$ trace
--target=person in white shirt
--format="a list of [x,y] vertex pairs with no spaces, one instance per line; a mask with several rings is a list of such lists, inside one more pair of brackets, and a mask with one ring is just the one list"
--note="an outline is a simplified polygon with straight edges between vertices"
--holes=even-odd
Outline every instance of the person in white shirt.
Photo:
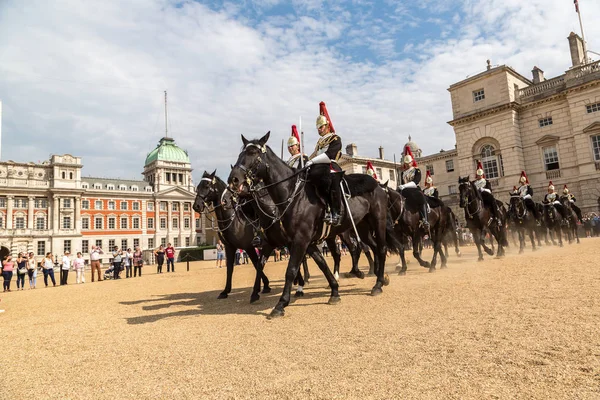
[[91,276],[92,282],[94,282],[94,277],[95,271],[97,271],[98,281],[102,281],[101,270],[101,264],[100,260],[101,254],[104,254],[100,246],[92,246],[92,250],[90,253]]
[[70,253],[69,251],[65,251],[62,260],[61,275],[61,279],[60,284],[63,285],[67,285],[68,274],[71,267]]
[[54,287],[56,284],[54,274],[54,263],[52,257],[52,253],[48,252],[45,257],[42,261],[43,272],[44,274],[44,279],[45,287],[48,287],[48,277],[49,275],[51,279]]
[[85,268],[85,261],[82,256],[82,252],[77,252],[77,256],[73,262],[73,268],[75,269],[76,273],[76,282],[77,284],[81,283],[85,283],[85,278],[84,274]]
[[30,289],[35,289],[36,287],[37,273],[37,267],[35,258],[33,252],[30,252],[28,256],[28,275],[29,279]]

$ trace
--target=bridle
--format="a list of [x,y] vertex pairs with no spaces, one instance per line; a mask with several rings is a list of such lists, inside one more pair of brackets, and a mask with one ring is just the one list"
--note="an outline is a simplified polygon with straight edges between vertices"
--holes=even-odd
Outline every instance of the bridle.
[[[476,196],[471,200],[469,200],[469,192],[472,187],[470,182],[460,182],[458,187],[464,186],[467,188],[466,201],[466,203],[464,207],[466,213],[469,219],[471,219],[481,211],[481,205],[478,200],[479,200],[477,196]],[[469,207],[472,203],[476,203],[477,205],[477,209],[472,213],[470,212]],[[461,196],[462,198],[462,193]]]
[[[528,212],[527,207],[524,206],[524,202],[518,194],[514,194],[512,195],[511,196],[511,207],[514,211],[514,214],[517,219],[522,220],[524,219]],[[522,212],[520,216],[519,213],[517,205],[513,203],[512,199],[515,198],[519,200],[520,207],[522,208]]]
[[[214,194],[218,195],[218,191],[215,185],[217,180],[214,178],[203,177],[200,181],[205,181],[209,182],[209,188],[208,193],[204,196],[197,193],[196,196],[202,201],[204,208],[200,214],[203,214],[211,223],[211,228],[220,232],[224,232],[231,227],[236,215],[234,207],[226,207],[223,198],[227,191],[223,190],[218,204],[214,205],[215,201],[214,200],[209,203],[206,199],[210,194]],[[221,220],[211,217],[210,214],[220,207],[224,211],[232,208],[234,211],[231,216],[226,219]],[[220,228],[219,224],[228,224],[224,228]],[[215,221],[217,225],[215,228]]]

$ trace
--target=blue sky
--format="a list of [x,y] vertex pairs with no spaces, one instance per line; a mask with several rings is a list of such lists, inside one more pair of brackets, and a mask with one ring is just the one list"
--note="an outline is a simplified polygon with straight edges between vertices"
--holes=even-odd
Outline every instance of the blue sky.
[[[452,117],[448,86],[485,69],[487,58],[495,65],[508,64],[527,77],[535,64],[544,70],[548,78],[563,73],[570,65],[566,35],[580,31],[572,0],[467,0],[377,1],[263,0],[235,2],[150,0],[96,1],[59,0],[54,2],[5,0],[0,2],[0,96],[3,103],[2,160],[29,161],[47,160],[50,154],[68,153],[83,157],[84,175],[140,179],[145,157],[164,133],[163,89],[169,92],[170,133],[190,155],[196,180],[206,168],[225,177],[241,146],[240,133],[251,139],[271,130],[271,145],[278,150],[301,115],[308,147],[318,139],[314,124],[320,100],[327,103],[332,120],[344,144],[357,143],[359,155],[376,157],[379,146],[383,146],[388,159],[399,153],[409,134],[428,153],[454,147],[454,133],[447,123]],[[600,24],[591,24],[600,13],[600,1],[580,0],[590,50],[600,51]]]

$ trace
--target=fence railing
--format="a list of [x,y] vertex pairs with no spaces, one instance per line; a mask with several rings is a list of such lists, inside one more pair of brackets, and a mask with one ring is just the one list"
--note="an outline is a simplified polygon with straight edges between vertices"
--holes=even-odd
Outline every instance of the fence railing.
[[549,180],[553,179],[557,179],[561,177],[561,173],[560,169],[556,169],[558,170],[554,170],[546,171],[546,179]]

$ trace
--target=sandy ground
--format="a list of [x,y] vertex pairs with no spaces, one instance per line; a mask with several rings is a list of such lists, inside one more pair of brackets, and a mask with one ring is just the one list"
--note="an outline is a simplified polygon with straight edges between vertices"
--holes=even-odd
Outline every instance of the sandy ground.
[[[269,263],[266,269],[275,290],[251,306],[249,300],[253,271],[249,266],[236,267],[233,292],[227,300],[215,299],[224,286],[225,269],[215,269],[212,262],[192,263],[190,273],[179,263],[176,273],[156,275],[154,267],[146,266],[142,278],[90,283],[69,286],[45,289],[40,278],[37,289],[14,292],[1,295],[0,331],[6,343],[0,362],[3,380],[0,399],[48,398],[139,399],[203,398],[226,399],[250,398],[371,399],[410,398],[436,399],[537,398],[600,398],[600,277],[598,260],[600,239],[583,239],[581,245],[545,248],[519,256],[512,248],[503,260],[490,259],[478,264],[473,247],[463,248],[463,258],[450,257],[449,268],[431,274],[411,261],[406,277],[394,275],[381,297],[368,296],[375,279],[340,279],[342,302],[334,307],[326,304],[330,292],[319,270],[311,263],[312,280],[304,297],[290,304],[284,318],[272,321],[265,319],[281,293],[284,263]],[[349,270],[350,257],[344,257],[342,271]],[[393,272],[397,257],[388,260],[388,269]]]

